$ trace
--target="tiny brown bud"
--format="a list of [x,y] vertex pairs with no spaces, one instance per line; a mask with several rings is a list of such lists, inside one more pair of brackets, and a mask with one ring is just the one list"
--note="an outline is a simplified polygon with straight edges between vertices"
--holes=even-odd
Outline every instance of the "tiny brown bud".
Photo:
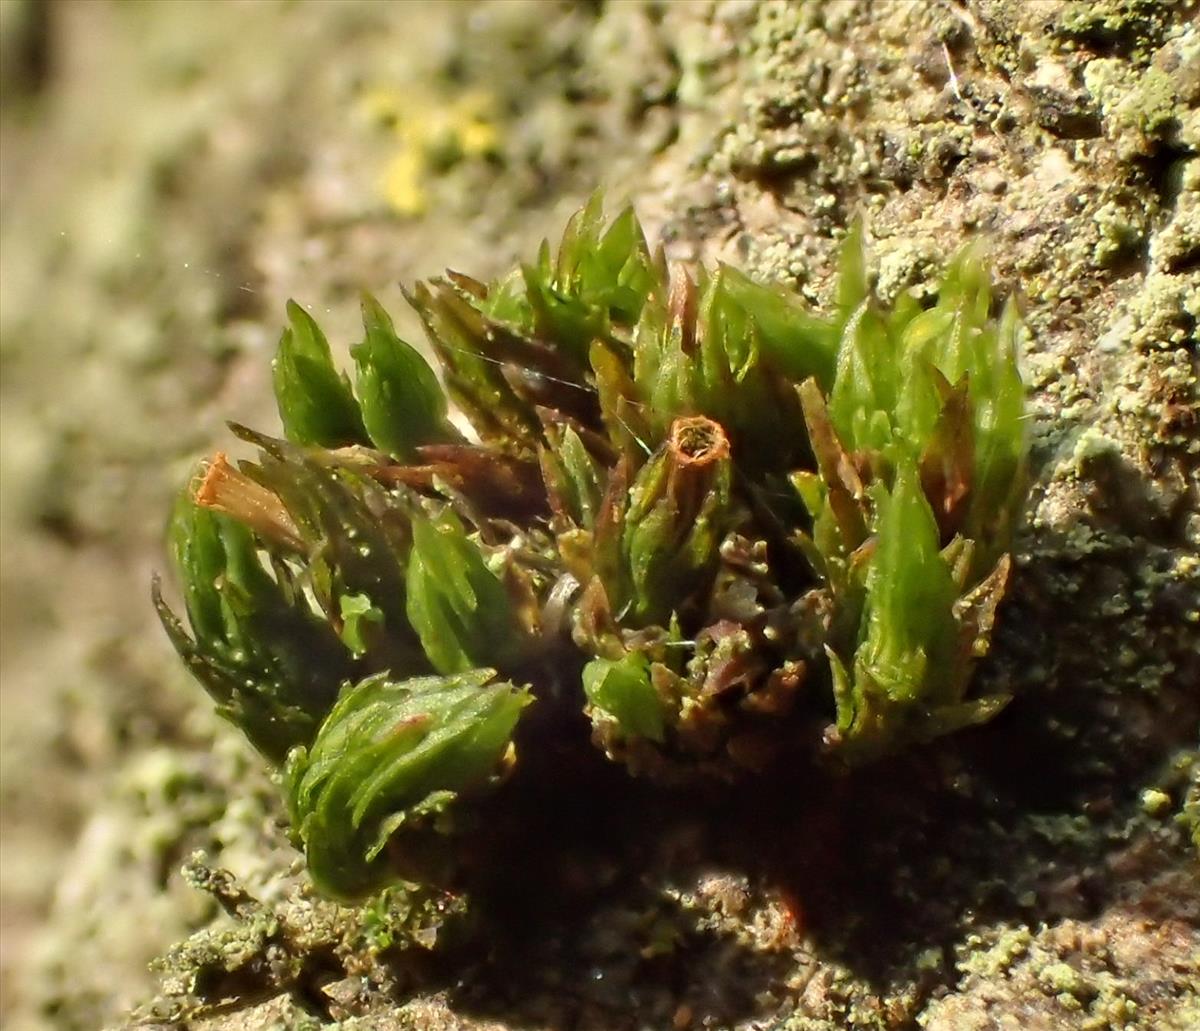
[[673,323],[678,326],[681,333],[680,348],[685,355],[693,352],[696,339],[696,324],[698,300],[696,283],[687,271],[678,268],[672,270],[668,300],[668,307]]

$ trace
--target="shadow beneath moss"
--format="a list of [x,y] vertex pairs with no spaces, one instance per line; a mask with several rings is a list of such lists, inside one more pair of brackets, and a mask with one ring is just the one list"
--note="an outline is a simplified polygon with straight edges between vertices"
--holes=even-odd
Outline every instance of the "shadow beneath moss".
[[[445,990],[455,1012],[510,1022],[611,1029],[689,1021],[695,1026],[723,1026],[811,1005],[798,972],[807,964],[837,964],[865,995],[903,1000],[906,1013],[958,979],[953,951],[974,929],[1005,923],[1039,924],[1094,917],[1125,896],[1121,865],[1142,814],[1139,796],[1174,749],[1194,744],[1200,724],[1200,665],[1178,609],[1179,585],[1163,573],[1153,544],[1116,535],[1092,539],[1086,552],[1047,534],[1007,603],[994,657],[980,671],[981,678],[1013,690],[1017,698],[996,721],[902,758],[839,777],[792,757],[760,780],[738,787],[666,791],[630,778],[587,746],[579,718],[555,731],[558,747],[510,783],[476,849],[477,945],[440,958],[419,987]],[[788,912],[793,932],[768,944],[703,905],[688,890],[716,870]],[[1139,870],[1152,872],[1185,863],[1183,834],[1142,838]]]

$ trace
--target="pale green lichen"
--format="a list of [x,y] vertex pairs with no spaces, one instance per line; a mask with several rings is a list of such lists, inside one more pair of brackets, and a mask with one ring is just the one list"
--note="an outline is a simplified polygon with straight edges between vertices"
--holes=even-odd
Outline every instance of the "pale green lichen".
[[957,966],[966,975],[989,979],[994,979],[1008,972],[1014,965],[1028,954],[1033,941],[1033,933],[1027,926],[1002,929],[989,944],[978,934],[968,936],[964,942],[964,956]]
[[1143,810],[1147,815],[1156,817],[1166,814],[1171,808],[1171,797],[1165,792],[1156,788],[1147,788],[1142,791],[1140,799]]
[[1134,72],[1126,62],[1113,58],[1099,58],[1089,62],[1084,69],[1084,81],[1089,91],[1098,102],[1105,117],[1107,130],[1118,145],[1118,151],[1122,157],[1128,159],[1140,154],[1152,153],[1179,124],[1178,98],[1175,85],[1170,75],[1157,67]]

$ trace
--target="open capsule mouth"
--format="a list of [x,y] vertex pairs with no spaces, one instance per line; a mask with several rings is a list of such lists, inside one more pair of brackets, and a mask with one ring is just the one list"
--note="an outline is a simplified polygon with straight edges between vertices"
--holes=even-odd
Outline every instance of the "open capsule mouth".
[[305,547],[301,533],[281,499],[275,494],[230,464],[224,452],[217,452],[192,487],[195,504],[231,517],[248,526],[263,537],[295,552],[303,552]]
[[690,416],[676,419],[671,426],[669,445],[680,465],[702,467],[718,462],[729,457],[730,449],[729,442],[724,430],[720,424],[704,416]]

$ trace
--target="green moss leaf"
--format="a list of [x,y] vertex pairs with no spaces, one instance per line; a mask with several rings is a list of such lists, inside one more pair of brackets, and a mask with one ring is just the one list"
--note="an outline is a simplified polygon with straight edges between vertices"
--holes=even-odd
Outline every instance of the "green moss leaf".
[[286,438],[298,444],[337,447],[368,442],[361,415],[346,376],[335,369],[328,342],[314,319],[292,300],[287,305],[289,327],[284,330],[272,366],[275,397]]
[[486,656],[498,666],[507,666],[521,649],[520,633],[505,586],[487,565],[477,545],[466,535],[460,522],[449,512],[435,520],[419,518],[413,522],[413,546],[407,572],[408,616],[433,667],[442,673],[457,673],[478,666],[477,656]]
[[412,460],[419,445],[460,440],[448,420],[447,402],[436,376],[423,357],[411,346],[396,335],[391,319],[373,297],[364,294],[362,305],[365,339],[351,350],[357,369],[356,387],[366,430],[372,442],[381,449],[401,459]]
[[952,669],[957,630],[952,611],[958,593],[949,568],[941,556],[937,523],[923,492],[916,468],[904,462],[897,471],[895,484],[889,495],[877,491],[877,503],[881,511],[878,523],[877,544],[867,581],[866,634],[855,660],[896,700],[933,702],[945,698],[950,687],[945,680]]
[[[494,679],[493,670],[474,670],[450,677],[427,677],[396,682],[381,673],[345,690],[310,748],[294,749],[287,763],[286,789],[292,821],[304,846],[309,870],[318,887],[333,898],[356,900],[396,878],[398,869],[434,880],[451,875],[454,863],[450,836],[461,827],[463,806],[471,797],[483,794],[496,782],[522,710],[531,700],[528,692]],[[383,853],[390,848],[395,854],[390,864]]]
[[592,706],[613,718],[624,734],[661,742],[665,733],[665,717],[664,706],[651,681],[649,661],[642,653],[632,652],[620,660],[594,659],[583,670],[583,684],[585,695]]
[[271,761],[279,764],[292,746],[308,742],[332,704],[341,681],[351,673],[351,658],[328,623],[311,610],[302,592],[281,567],[278,581],[263,567],[253,534],[235,520],[198,506],[187,491],[178,499],[170,530],[170,540],[193,637],[188,635],[180,620],[167,608],[156,582],[153,601],[176,650],[216,703],[219,713],[242,730],[250,741]]

